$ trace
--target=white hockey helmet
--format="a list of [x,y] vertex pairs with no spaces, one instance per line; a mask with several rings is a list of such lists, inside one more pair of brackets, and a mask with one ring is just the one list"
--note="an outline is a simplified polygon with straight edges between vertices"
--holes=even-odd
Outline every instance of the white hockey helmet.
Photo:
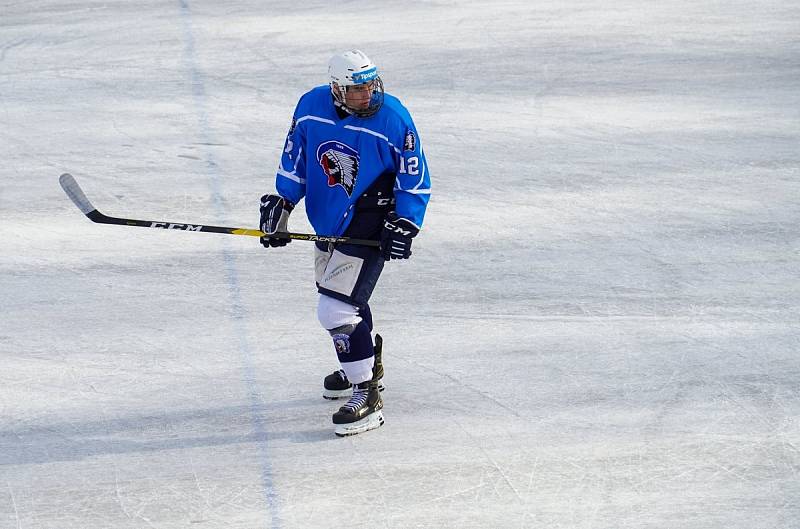
[[[332,95],[344,110],[360,117],[367,117],[376,113],[381,107],[384,97],[383,83],[373,62],[360,50],[351,50],[333,56],[329,62],[328,70]],[[370,91],[369,104],[355,106],[347,102],[347,91],[353,87],[358,87],[363,90],[362,85],[367,85]]]

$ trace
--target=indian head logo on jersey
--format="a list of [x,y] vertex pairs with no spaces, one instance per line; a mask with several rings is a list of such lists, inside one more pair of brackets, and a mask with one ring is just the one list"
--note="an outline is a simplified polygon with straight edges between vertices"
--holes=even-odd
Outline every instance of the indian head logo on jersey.
[[316,155],[317,159],[328,179],[328,186],[333,187],[340,184],[344,189],[348,196],[352,195],[356,182],[359,166],[359,156],[357,151],[350,147],[338,141],[330,141],[322,143],[318,148]]
[[412,130],[408,130],[404,140],[404,151],[415,151],[417,143],[416,136]]

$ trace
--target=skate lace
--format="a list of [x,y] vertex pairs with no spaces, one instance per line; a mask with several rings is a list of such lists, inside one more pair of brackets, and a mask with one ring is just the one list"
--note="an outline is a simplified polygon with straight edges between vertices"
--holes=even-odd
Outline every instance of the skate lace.
[[350,399],[343,407],[354,411],[360,408],[365,405],[368,399],[369,391],[368,389],[362,389],[355,387]]
[[341,369],[337,372],[342,381],[346,381],[347,379],[346,375],[343,369]]

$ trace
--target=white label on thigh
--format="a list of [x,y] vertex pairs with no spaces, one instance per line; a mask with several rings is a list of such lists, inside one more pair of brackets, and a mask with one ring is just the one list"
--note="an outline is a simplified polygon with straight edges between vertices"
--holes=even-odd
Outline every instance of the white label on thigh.
[[315,264],[315,281],[321,284],[324,273],[328,263],[331,257],[331,252],[321,250],[315,246],[314,248]]
[[359,276],[364,260],[358,257],[350,256],[334,251],[324,271],[321,281],[318,281],[321,287],[347,296],[351,296]]

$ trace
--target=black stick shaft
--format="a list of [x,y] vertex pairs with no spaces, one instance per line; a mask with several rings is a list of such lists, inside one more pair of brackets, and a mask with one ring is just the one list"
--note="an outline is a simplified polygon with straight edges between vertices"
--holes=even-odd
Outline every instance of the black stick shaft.
[[[165,221],[142,220],[107,216],[95,208],[88,199],[72,175],[65,173],[59,179],[61,186],[76,206],[91,220],[96,223],[144,227],[174,230],[189,231],[262,237],[267,234],[257,229],[218,226],[188,223],[180,223]],[[347,237],[331,236],[290,232],[278,232],[271,236],[277,238],[318,242],[341,243],[368,246],[379,247],[380,243],[374,240],[358,239]]]

